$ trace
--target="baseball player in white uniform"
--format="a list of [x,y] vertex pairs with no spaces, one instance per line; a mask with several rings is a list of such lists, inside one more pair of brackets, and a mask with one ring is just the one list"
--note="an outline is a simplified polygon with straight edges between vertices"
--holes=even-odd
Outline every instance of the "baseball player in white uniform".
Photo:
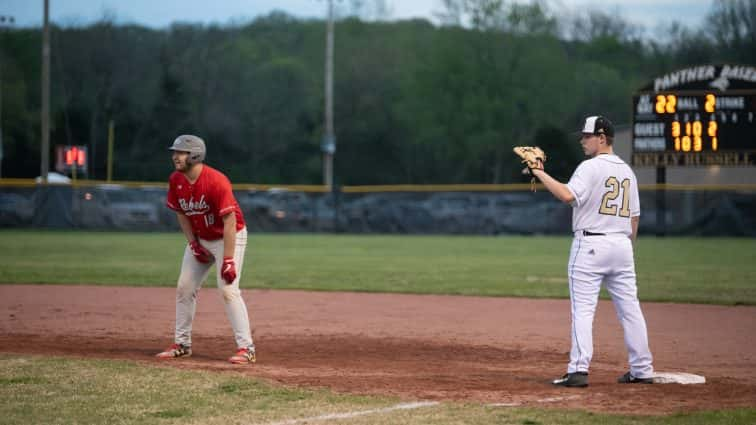
[[592,326],[601,285],[605,283],[624,331],[624,339],[628,351],[629,371],[618,379],[618,383],[653,383],[652,355],[649,348],[646,324],[637,296],[633,246],[637,233],[640,211],[637,179],[631,168],[613,152],[614,127],[609,120],[601,116],[591,116],[586,119],[582,131],[581,144],[586,155],[590,157],[579,165],[566,185],[556,180],[540,168],[530,170],[556,198],[573,206],[572,228],[574,235],[568,265],[568,276],[572,318],[570,359],[565,376],[553,381],[554,385],[569,387],[587,387],[588,374],[593,352]]

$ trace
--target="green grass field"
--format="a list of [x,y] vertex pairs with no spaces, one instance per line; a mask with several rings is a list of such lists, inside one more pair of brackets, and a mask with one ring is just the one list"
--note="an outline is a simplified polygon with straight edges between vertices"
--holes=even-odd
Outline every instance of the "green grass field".
[[573,411],[488,406],[475,403],[445,403],[409,410],[393,410],[340,419],[296,421],[301,419],[390,408],[400,403],[397,399],[340,395],[324,390],[306,390],[283,387],[226,373],[181,370],[167,367],[147,366],[128,361],[90,360],[0,354],[0,424],[46,424],[57,423],[100,424],[323,424],[440,425],[463,424],[552,424],[556,425],[643,424],[701,425],[718,424],[752,424],[756,418],[756,409],[743,409],[662,416],[624,416]]
[[[570,239],[565,237],[490,237],[252,234],[249,239],[241,285],[246,288],[329,290],[533,297],[567,297],[566,268]],[[44,232],[7,230],[0,232],[0,283],[32,283],[161,286],[175,286],[185,243],[179,233]],[[640,239],[636,248],[636,263],[641,301],[658,301],[756,305],[756,239],[694,238],[649,238]]]
[[[124,361],[88,360],[0,354],[0,422],[11,424],[42,423],[247,424],[298,423],[381,424],[606,424],[756,424],[756,408],[656,416],[633,416],[596,414],[585,412],[486,406],[474,403],[445,403],[411,410],[380,411],[350,418],[297,420],[347,412],[361,412],[395,406],[400,400],[335,394],[323,389],[296,389],[225,373],[179,370]],[[480,237],[251,234],[241,286],[248,288],[331,290],[536,297],[567,297],[566,264],[570,240],[563,237]],[[0,283],[85,284],[174,287],[185,243],[180,234],[34,231],[0,230]],[[756,239],[642,238],[635,248],[641,300],[658,301],[756,305]]]

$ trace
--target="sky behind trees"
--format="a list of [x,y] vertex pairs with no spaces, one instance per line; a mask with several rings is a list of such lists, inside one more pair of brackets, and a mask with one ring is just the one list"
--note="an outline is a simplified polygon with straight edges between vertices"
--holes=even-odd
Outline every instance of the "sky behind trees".
[[[127,2],[119,0],[50,0],[51,19],[59,25],[70,26],[88,25],[107,15],[115,18],[119,23],[136,23],[154,28],[165,27],[176,21],[226,24],[235,21],[246,21],[278,9],[291,15],[304,18],[322,18],[325,14],[326,0],[221,0],[214,2],[202,0],[131,0]],[[641,25],[651,32],[673,20],[690,27],[700,26],[714,0],[546,0],[548,7],[562,15],[566,13],[578,14],[587,9],[593,9],[620,16],[632,24]],[[443,9],[441,0],[414,0],[410,1],[390,0],[335,0],[342,13],[347,14],[352,13],[355,4],[361,4],[363,17],[367,19],[395,20],[418,17],[436,21],[435,14]],[[42,19],[43,0],[4,0],[0,5],[0,15],[14,16],[17,26],[26,27],[40,26]]]

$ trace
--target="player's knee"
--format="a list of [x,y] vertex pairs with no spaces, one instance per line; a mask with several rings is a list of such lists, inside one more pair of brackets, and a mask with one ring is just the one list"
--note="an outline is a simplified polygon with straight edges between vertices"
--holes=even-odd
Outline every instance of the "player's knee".
[[612,294],[612,298],[615,303],[620,304],[624,306],[630,306],[635,304],[639,304],[639,301],[637,297],[637,293],[633,292],[626,292],[622,293],[618,293]]
[[176,296],[178,301],[184,301],[193,299],[196,295],[196,290],[193,284],[190,282],[180,279],[178,283],[177,288]]
[[240,297],[240,291],[238,288],[231,286],[225,286],[221,288],[221,294],[223,299],[225,303],[229,303]]

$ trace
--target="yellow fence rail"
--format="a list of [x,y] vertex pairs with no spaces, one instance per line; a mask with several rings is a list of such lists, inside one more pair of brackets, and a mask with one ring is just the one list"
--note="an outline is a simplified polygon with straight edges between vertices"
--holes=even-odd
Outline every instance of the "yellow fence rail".
[[[437,185],[377,185],[343,186],[339,189],[344,193],[408,192],[496,192],[529,191],[532,186],[528,183],[520,184],[459,184]],[[32,179],[0,178],[0,187],[26,188],[46,185],[50,186],[99,187],[156,188],[167,189],[167,182],[123,181],[87,180],[80,179],[70,183],[49,183],[43,184]],[[756,184],[645,184],[640,186],[640,190],[646,191],[653,190],[682,191],[756,191]],[[264,191],[277,190],[313,193],[324,193],[329,192],[328,187],[321,185],[283,185],[261,184],[233,184],[233,190]],[[536,184],[536,190],[541,191],[546,189],[540,184]]]

